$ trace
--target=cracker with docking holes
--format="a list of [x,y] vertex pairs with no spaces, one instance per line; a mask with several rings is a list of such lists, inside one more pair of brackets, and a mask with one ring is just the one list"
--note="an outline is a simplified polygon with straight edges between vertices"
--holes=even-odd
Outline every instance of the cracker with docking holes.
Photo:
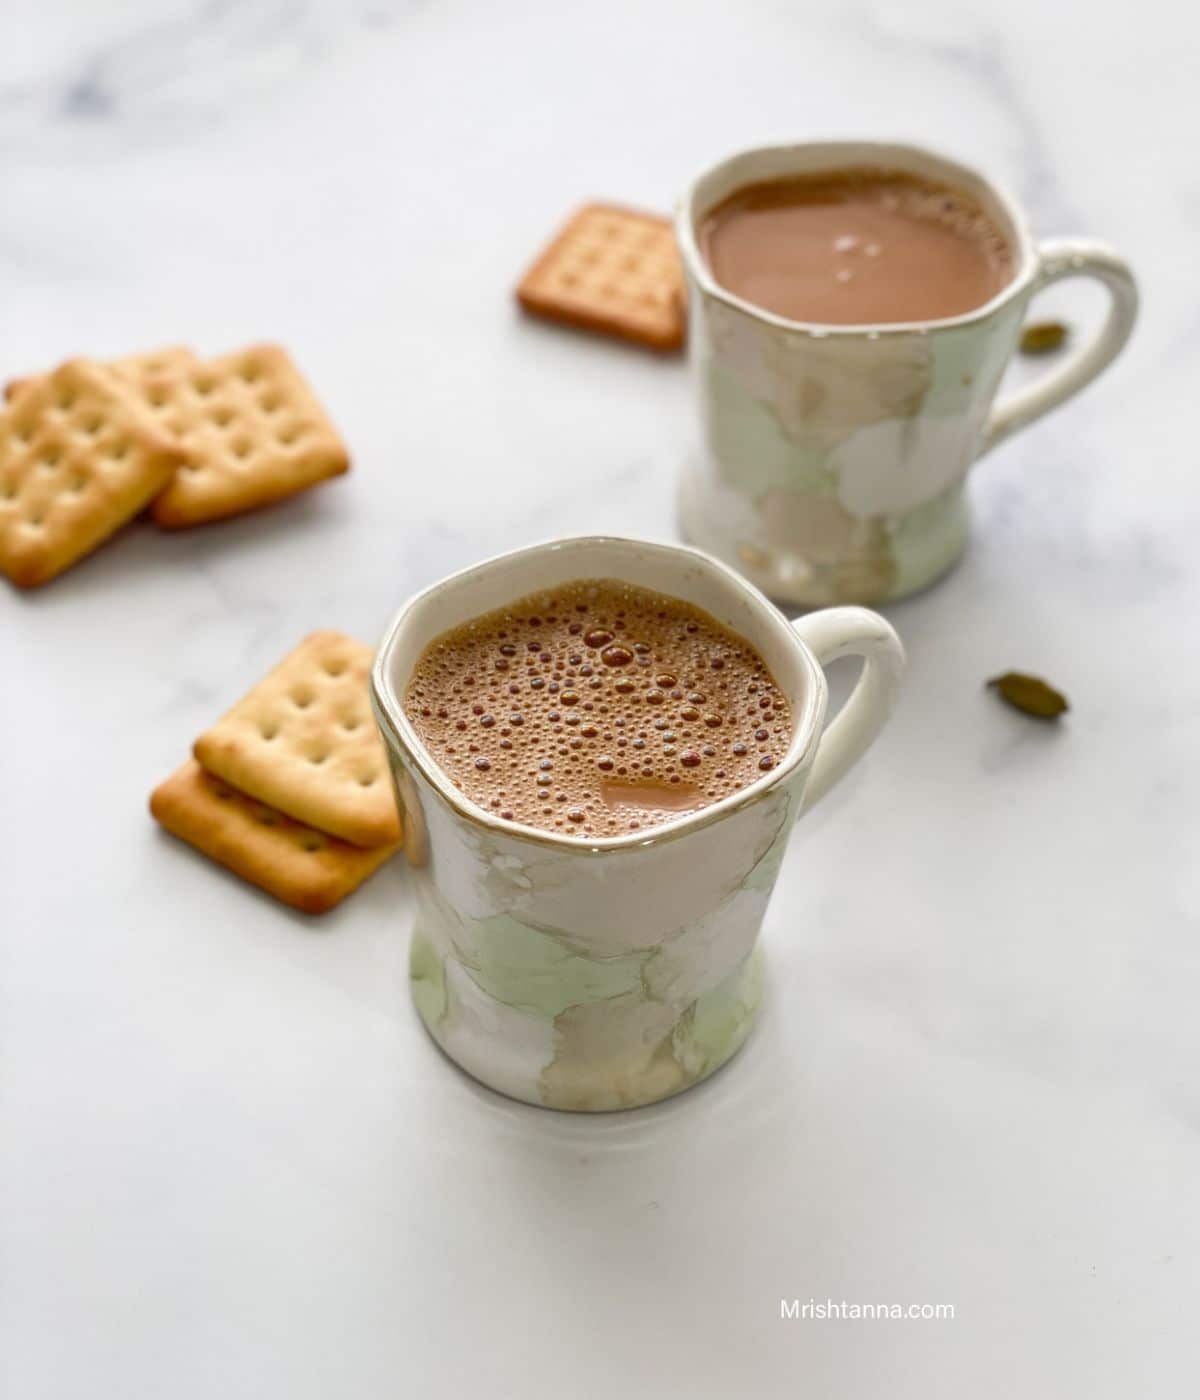
[[139,402],[105,367],[76,359],[34,383],[0,414],[0,569],[21,588],[42,585],[88,553],[134,515],[168,484],[184,455]]
[[339,903],[397,851],[395,843],[364,850],[305,825],[241,793],[190,760],[154,791],[149,802],[152,814],[164,828],[236,874],[288,904],[310,914],[324,913]]
[[144,385],[149,407],[187,453],[187,461],[166,490],[155,501],[151,510],[157,524],[169,528],[192,526],[234,515],[278,501],[349,469],[349,456],[340,438],[288,354],[280,346],[262,345],[145,378]]
[[[101,363],[119,377],[134,385],[139,385],[149,378],[167,371],[179,370],[195,362],[196,358],[193,352],[185,347],[167,347],[160,350],[139,353]],[[47,376],[43,375],[32,375],[10,381],[5,385],[4,394],[6,400],[11,402],[22,392]]]
[[521,280],[516,295],[524,310],[544,317],[631,340],[657,350],[676,350],[683,346],[686,322],[684,280],[672,226],[668,219],[603,204],[589,204],[578,210]]
[[369,706],[368,681],[373,652],[367,645],[331,630],[311,634],[194,745],[194,756],[210,773],[303,823],[324,830],[358,846],[369,847],[397,841],[400,828],[384,747]]

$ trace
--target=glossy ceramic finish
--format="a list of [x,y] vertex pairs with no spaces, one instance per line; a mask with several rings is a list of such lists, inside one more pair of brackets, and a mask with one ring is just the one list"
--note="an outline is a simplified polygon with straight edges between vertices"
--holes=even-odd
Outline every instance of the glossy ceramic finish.
[[[890,708],[902,665],[901,646],[884,620],[856,608],[835,610],[792,625],[734,572],[694,550],[629,540],[582,538],[515,552],[435,584],[400,611],[379,651],[371,687],[401,806],[418,908],[409,958],[414,1000],[427,1028],[446,1052],[476,1078],[515,1098],[555,1108],[605,1110],[653,1103],[705,1078],[741,1047],[758,1008],[762,979],[755,941],[793,823],[801,809],[830,787],[874,739]],[[401,700],[415,662],[432,638],[492,607],[573,579],[615,577],[693,602],[756,645],[791,702],[796,729],[785,757],[771,774],[719,803],[646,832],[601,839],[557,835],[501,819],[470,802],[440,771],[405,717]],[[853,651],[865,656],[864,676],[844,710],[822,736],[827,694],[821,662]]]
[[[683,478],[679,508],[686,537],[734,565],[774,598],[807,605],[900,598],[937,579],[959,556],[968,533],[964,485],[970,465],[988,448],[1078,391],[1113,359],[1129,336],[1137,308],[1134,282],[1127,266],[1106,247],[1077,240],[1034,245],[1019,207],[977,172],[914,147],[856,141],[762,148],[737,155],[700,176],[681,201],[676,229],[690,288],[690,351],[700,414],[700,442]],[[746,302],[715,283],[700,253],[695,231],[705,212],[744,184],[854,164],[884,166],[943,181],[972,194],[1009,239],[1016,260],[1013,281],[974,313],[907,325],[821,326],[788,321]],[[1094,341],[1031,387],[994,408],[997,387],[1015,349],[1032,295],[1054,280],[1083,275],[1098,278],[1112,294],[1109,316]]]

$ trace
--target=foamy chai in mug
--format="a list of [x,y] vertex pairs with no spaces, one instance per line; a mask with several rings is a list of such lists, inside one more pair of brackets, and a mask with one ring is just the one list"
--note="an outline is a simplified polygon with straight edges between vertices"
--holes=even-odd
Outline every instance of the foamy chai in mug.
[[607,578],[576,581],[520,600],[444,633],[428,645],[415,666],[404,696],[405,714],[432,757],[460,791],[479,806],[509,820],[563,835],[609,837],[644,829],[711,805],[758,780],[782,760],[794,732],[790,706],[761,656],[749,643],[691,604]]
[[1012,279],[1015,261],[1009,242],[976,201],[959,189],[898,171],[862,166],[803,175],[744,186],[708,211],[698,230],[701,249],[716,282],[739,297],[778,315],[800,322],[837,325],[906,323],[949,318],[977,309],[995,297]]

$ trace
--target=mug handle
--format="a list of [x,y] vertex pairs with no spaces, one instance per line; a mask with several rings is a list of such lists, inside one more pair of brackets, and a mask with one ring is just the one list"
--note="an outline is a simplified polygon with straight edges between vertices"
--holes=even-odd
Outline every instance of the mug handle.
[[791,625],[822,667],[842,657],[852,655],[863,656],[863,669],[853,692],[823,734],[804,790],[803,810],[808,810],[844,776],[874,741],[890,714],[906,664],[904,649],[894,629],[883,617],[865,608],[848,606],[822,610],[792,620]]
[[1130,265],[1103,243],[1081,239],[1062,239],[1043,242],[1037,248],[1038,265],[1032,295],[1057,281],[1075,277],[1091,277],[1101,282],[1111,295],[1107,317],[1089,343],[1037,382],[1015,392],[994,408],[984,430],[981,455],[1066,400],[1100,374],[1111,362],[1127,342],[1135,322],[1138,305],[1137,287]]

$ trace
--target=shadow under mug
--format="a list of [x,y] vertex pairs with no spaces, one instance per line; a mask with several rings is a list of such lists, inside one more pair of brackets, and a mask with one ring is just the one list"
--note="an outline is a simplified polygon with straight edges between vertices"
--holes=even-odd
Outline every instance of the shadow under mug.
[[[700,448],[685,469],[679,508],[685,537],[742,571],[771,598],[805,606],[898,599],[933,582],[957,560],[967,537],[965,482],[970,465],[982,454],[1082,389],[1112,361],[1129,338],[1137,310],[1137,290],[1128,264],[1101,243],[1071,238],[1034,243],[1020,207],[982,174],[917,147],[868,142],[823,142],[749,149],[700,175],[684,195],[677,213],[677,237],[689,285],[690,352],[701,415]],[[713,206],[748,184],[857,165],[905,172],[959,189],[973,197],[1008,240],[1014,255],[1014,277],[989,303],[955,318],[889,325],[820,325],[790,321],[747,302],[716,283],[700,251],[697,228]],[[1093,338],[1037,381],[994,404],[1000,378],[1013,355],[1031,297],[1054,281],[1081,275],[1099,280],[1111,295],[1107,317]]]
[[[872,743],[889,714],[904,663],[902,646],[887,621],[859,607],[836,608],[790,622],[739,574],[694,549],[630,540],[587,536],[519,550],[455,575],[415,596],[394,618],[377,654],[370,689],[399,799],[417,906],[410,956],[411,987],[417,1010],[434,1039],[453,1060],[484,1084],[525,1102],[560,1109],[609,1110],[648,1104],[696,1084],[729,1059],[745,1040],[759,1005],[762,976],[756,941],[793,822],[842,776]],[[435,637],[504,604],[578,579],[619,579],[697,605],[758,649],[791,706],[795,729],[785,756],[757,781],[720,801],[655,827],[605,839],[559,834],[502,819],[472,802],[442,771],[404,714],[403,697],[417,660]],[[828,691],[822,666],[847,654],[863,657],[863,670],[851,697],[823,731]]]

